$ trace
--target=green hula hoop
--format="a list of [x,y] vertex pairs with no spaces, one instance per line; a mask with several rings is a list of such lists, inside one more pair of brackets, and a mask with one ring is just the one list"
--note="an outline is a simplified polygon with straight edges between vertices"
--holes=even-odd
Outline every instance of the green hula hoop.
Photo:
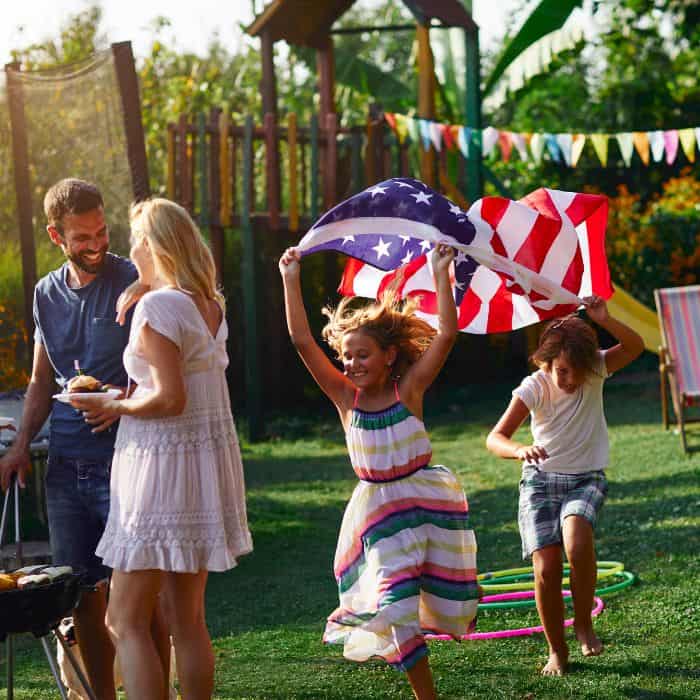
[[[533,580],[528,580],[516,582],[504,582],[525,578],[533,579],[533,567],[521,567],[517,568],[484,573],[477,576],[478,582],[486,592],[507,591],[519,591],[532,590],[535,586]],[[600,561],[596,563],[597,569],[597,580],[601,580],[614,575],[622,573],[624,566],[623,562],[609,561]],[[565,576],[562,581],[562,586],[570,583],[569,577]],[[570,567],[566,566],[564,571],[568,573]]]
[[[637,577],[632,573],[624,570],[614,575],[623,577],[623,580],[595,590],[595,595],[601,596],[617,592],[632,585]],[[533,599],[519,600],[499,602],[483,603],[478,604],[478,610],[518,608],[527,608],[536,606],[536,601]]]

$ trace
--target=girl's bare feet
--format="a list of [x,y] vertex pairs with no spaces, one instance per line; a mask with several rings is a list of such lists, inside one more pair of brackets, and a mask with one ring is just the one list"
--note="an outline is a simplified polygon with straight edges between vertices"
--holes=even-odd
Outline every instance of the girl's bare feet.
[[603,645],[600,639],[595,634],[591,624],[585,628],[581,629],[576,628],[576,637],[581,645],[581,650],[584,657],[601,655],[603,649]]
[[550,650],[550,654],[548,660],[541,673],[544,676],[562,676],[566,672],[568,661],[568,649],[564,649],[559,651]]

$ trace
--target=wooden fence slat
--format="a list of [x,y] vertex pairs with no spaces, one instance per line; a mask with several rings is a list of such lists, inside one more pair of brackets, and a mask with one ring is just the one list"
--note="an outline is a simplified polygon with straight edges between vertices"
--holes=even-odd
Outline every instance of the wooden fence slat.
[[209,122],[208,129],[210,133],[208,163],[210,191],[209,211],[210,231],[210,242],[212,254],[215,262],[217,282],[221,283],[223,275],[224,247],[223,228],[221,224],[220,217],[221,184],[219,162],[219,150],[220,146],[219,127],[220,108],[212,107],[209,114]]
[[363,189],[362,172],[362,156],[361,152],[362,146],[362,135],[358,130],[354,130],[351,134],[351,183],[352,195]]
[[177,197],[176,179],[177,175],[176,168],[176,128],[174,124],[170,123],[167,128],[167,197],[171,200],[175,201]]
[[276,231],[280,228],[280,175],[276,117],[273,113],[267,112],[264,117],[265,145],[265,155],[267,194],[267,205],[271,230]]
[[199,206],[199,221],[201,227],[209,227],[209,175],[207,161],[206,135],[207,127],[205,113],[199,113],[197,117],[197,135],[196,139],[197,149],[197,158],[199,174],[199,193],[200,197]]
[[181,114],[178,123],[178,141],[177,145],[178,157],[178,165],[177,169],[180,183],[179,188],[181,203],[191,214],[193,210],[193,194],[190,161],[190,152],[188,130],[188,122],[187,115]]
[[309,212],[312,222],[315,222],[318,217],[319,170],[319,132],[318,117],[315,113],[311,118],[310,125],[310,143],[311,151],[310,174],[310,201]]
[[230,122],[228,112],[225,108],[221,113],[218,120],[219,154],[220,207],[219,214],[220,221],[223,226],[227,227],[231,225],[231,163],[229,145],[229,130]]
[[251,116],[247,116],[245,122],[242,160],[243,192],[241,214],[241,221],[243,248],[241,277],[242,281],[245,313],[245,331],[246,399],[249,427],[249,439],[254,442],[261,437],[261,391],[258,358],[256,274],[256,252],[251,219],[252,205],[250,182],[253,177],[253,122]]
[[295,232],[299,230],[298,189],[297,148],[297,121],[296,114],[290,113],[288,116],[288,132],[287,136],[288,148],[288,165],[289,187],[289,218],[288,227],[290,231]]

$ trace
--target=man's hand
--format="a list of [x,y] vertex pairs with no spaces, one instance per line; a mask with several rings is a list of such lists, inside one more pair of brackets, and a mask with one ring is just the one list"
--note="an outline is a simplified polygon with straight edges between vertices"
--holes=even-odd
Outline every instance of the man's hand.
[[7,490],[11,483],[12,475],[16,474],[21,488],[25,488],[26,484],[26,476],[31,470],[30,453],[28,449],[11,447],[8,451],[0,460],[0,485],[3,491]]

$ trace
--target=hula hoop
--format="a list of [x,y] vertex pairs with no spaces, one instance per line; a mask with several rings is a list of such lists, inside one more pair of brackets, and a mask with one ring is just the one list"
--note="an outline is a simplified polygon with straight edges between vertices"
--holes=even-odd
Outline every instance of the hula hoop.
[[[509,609],[518,608],[531,608],[537,606],[533,596],[525,600],[519,600],[516,593],[503,593],[496,595],[490,595],[484,596],[478,606],[479,610]],[[615,575],[624,577],[622,581],[600,588],[595,589],[595,595],[601,596],[620,591],[634,583],[636,576],[632,573],[627,571],[623,571]],[[568,594],[563,597],[570,597]]]
[[[533,580],[528,580],[510,583],[499,583],[499,581],[511,581],[522,578],[533,578],[533,567],[523,567],[515,569],[509,569],[484,573],[477,576],[477,580],[485,591],[511,591],[534,590],[535,585]],[[597,563],[597,580],[601,580],[614,575],[622,573],[624,566],[623,562],[607,561],[601,561]],[[562,580],[562,585],[570,584],[570,578],[566,575]],[[565,566],[565,574],[569,571],[571,567]],[[494,583],[487,583],[487,581],[494,581]]]
[[[503,638],[507,638],[532,635],[543,632],[543,625],[534,626],[484,632],[475,632],[456,637],[461,640],[479,640]],[[523,597],[534,597],[534,591],[519,591],[521,592],[509,593],[487,597],[493,602],[497,602],[493,598],[500,600],[505,600],[502,596]],[[595,605],[591,613],[592,618],[596,616],[604,609],[604,603],[600,597],[596,596],[594,599]],[[449,635],[441,634],[426,634],[425,638],[435,640],[448,641],[456,638]],[[573,625],[574,617],[564,620],[564,626],[567,627]],[[563,596],[570,595],[570,591],[562,591]]]

